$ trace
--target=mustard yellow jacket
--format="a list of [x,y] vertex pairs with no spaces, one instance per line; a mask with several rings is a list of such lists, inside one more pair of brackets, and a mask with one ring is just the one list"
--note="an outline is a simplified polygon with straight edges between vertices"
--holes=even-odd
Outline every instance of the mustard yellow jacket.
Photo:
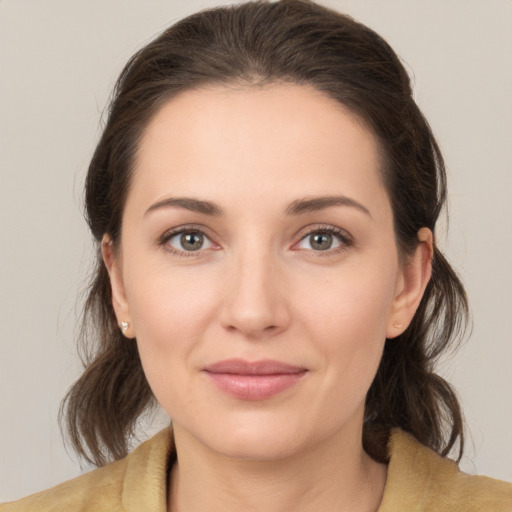
[[[166,512],[166,504],[168,463],[175,458],[171,429],[165,429],[148,441],[142,444],[127,457],[118,461],[47,490],[17,501],[0,505],[0,512]],[[460,471],[454,462],[441,457],[400,430],[393,430],[389,446],[390,462],[383,500],[378,512],[512,512],[512,484],[485,477],[468,475]]]

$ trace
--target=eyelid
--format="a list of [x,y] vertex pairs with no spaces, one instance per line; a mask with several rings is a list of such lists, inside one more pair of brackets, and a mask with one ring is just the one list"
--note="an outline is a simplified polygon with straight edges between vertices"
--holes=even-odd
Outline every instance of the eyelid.
[[[198,256],[206,250],[217,249],[219,246],[214,240],[210,230],[204,226],[196,224],[186,224],[174,227],[164,232],[157,240],[156,245],[177,256],[190,257]],[[199,233],[209,240],[213,247],[209,247],[204,249],[200,249],[196,251],[188,251],[176,249],[168,244],[169,240],[176,236],[180,235],[185,233]]]
[[[198,256],[208,250],[216,250],[220,249],[219,243],[215,242],[215,237],[208,228],[203,225],[197,224],[186,224],[174,227],[164,232],[157,240],[156,245],[163,248],[169,252],[178,256],[191,257]],[[350,247],[354,245],[354,239],[346,230],[329,224],[316,224],[305,227],[299,231],[299,240],[292,245],[291,250],[304,250],[315,254],[315,256],[328,256],[340,252],[345,251]],[[210,241],[213,246],[205,249],[200,249],[196,251],[182,251],[171,246],[167,243],[172,237],[188,232],[195,232],[200,233]],[[341,244],[335,248],[323,250],[325,251],[302,249],[294,249],[302,240],[315,233],[329,233],[336,237]]]
[[309,226],[300,231],[299,240],[293,244],[292,249],[302,242],[306,238],[311,235],[317,233],[328,233],[336,237],[340,243],[340,245],[334,248],[322,251],[318,250],[319,251],[304,249],[295,249],[298,250],[304,250],[315,254],[315,256],[326,256],[347,250],[350,247],[354,245],[354,238],[345,230],[335,226],[318,224]]

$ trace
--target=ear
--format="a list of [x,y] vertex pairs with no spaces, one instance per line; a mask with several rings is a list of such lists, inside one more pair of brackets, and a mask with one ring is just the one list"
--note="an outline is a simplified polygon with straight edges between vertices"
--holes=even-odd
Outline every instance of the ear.
[[129,324],[127,328],[122,330],[123,334],[129,338],[134,338],[134,332],[123,280],[122,265],[121,259],[115,253],[114,246],[110,236],[105,234],[103,237],[101,247],[103,260],[108,271],[111,285],[112,295],[112,302],[118,324],[124,323]]
[[413,318],[423,296],[426,287],[431,277],[432,271],[433,245],[433,235],[430,229],[426,228],[421,228],[417,235],[419,242],[415,252],[407,261],[403,266],[397,281],[396,293],[388,320],[386,335],[387,338],[395,338],[401,334],[406,330]]

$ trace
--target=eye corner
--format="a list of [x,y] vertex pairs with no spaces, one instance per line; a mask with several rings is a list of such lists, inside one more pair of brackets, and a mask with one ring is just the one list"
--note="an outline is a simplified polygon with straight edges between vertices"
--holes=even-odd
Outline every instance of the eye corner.
[[[304,250],[316,256],[327,256],[336,254],[347,250],[354,245],[354,239],[349,233],[342,229],[331,225],[316,225],[309,227],[299,235],[300,237],[298,241],[294,243],[291,249],[295,251]],[[313,236],[320,236],[324,237],[324,243],[328,244],[324,249],[320,245],[323,241],[317,240],[316,247],[309,241],[309,247],[300,247],[305,243]]]
[[[166,231],[157,239],[156,244],[159,248],[163,248],[167,252],[179,257],[197,257],[201,255],[206,251],[220,249],[220,246],[212,240],[213,237],[208,233],[204,227],[193,225],[186,225],[172,228]],[[192,236],[199,237],[195,242],[193,238],[187,242],[183,237]],[[189,247],[185,247],[184,243],[189,243]]]

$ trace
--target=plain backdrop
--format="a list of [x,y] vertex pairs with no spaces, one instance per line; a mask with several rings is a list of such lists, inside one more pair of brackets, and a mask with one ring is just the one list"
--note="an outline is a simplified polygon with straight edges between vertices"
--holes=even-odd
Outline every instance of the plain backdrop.
[[[221,3],[213,0],[0,0],[0,412],[0,501],[14,499],[80,474],[80,464],[65,452],[57,421],[59,402],[80,371],[74,340],[81,295],[90,266],[92,247],[82,214],[82,189],[86,168],[100,132],[102,113],[115,80],[127,58],[166,26],[191,12]],[[442,230],[438,235],[442,246],[467,285],[473,313],[474,328],[463,350],[443,364],[442,372],[457,386],[471,435],[463,469],[512,481],[512,192],[512,4],[511,0],[326,0],[325,4],[344,11],[372,27],[392,44],[413,76],[416,98],[436,133],[448,165],[450,199],[450,229],[447,236]],[[148,435],[163,424],[161,417],[148,431]]]

